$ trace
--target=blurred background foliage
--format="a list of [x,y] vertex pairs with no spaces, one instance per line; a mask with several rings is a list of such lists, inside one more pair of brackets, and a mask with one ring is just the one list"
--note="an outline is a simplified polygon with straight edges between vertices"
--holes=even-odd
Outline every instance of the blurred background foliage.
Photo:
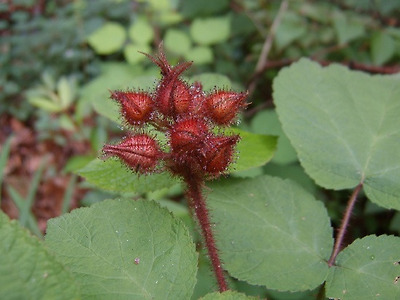
[[[123,136],[120,126],[110,120],[118,120],[118,113],[109,98],[109,89],[152,89],[159,75],[157,68],[139,51],[154,54],[162,40],[168,57],[172,65],[184,60],[194,61],[194,65],[187,73],[188,79],[200,75],[206,88],[229,87],[239,90],[249,90],[251,103],[242,117],[239,127],[251,132],[279,136],[278,149],[272,161],[264,166],[232,175],[238,177],[249,177],[267,174],[293,179],[325,202],[334,223],[339,222],[349,192],[330,192],[319,189],[301,168],[294,150],[282,130],[273,105],[271,83],[279,70],[302,57],[309,57],[325,65],[336,62],[373,74],[391,74],[400,71],[400,0],[380,0],[284,1],[287,5],[278,21],[277,16],[283,1],[249,0],[204,0],[200,1],[164,0],[16,0],[0,2],[0,141],[1,145],[0,168],[2,187],[2,209],[39,235],[44,232],[47,219],[82,205],[89,205],[113,195],[78,179],[74,174],[99,155],[99,150],[105,142]],[[350,238],[370,233],[400,233],[400,216],[362,200],[356,209]],[[150,190],[140,195],[160,201],[190,224],[187,209],[165,199],[182,199],[182,188],[175,183],[170,189]],[[278,295],[273,299],[289,299],[290,295]],[[270,38],[271,45],[267,52],[262,52]]]

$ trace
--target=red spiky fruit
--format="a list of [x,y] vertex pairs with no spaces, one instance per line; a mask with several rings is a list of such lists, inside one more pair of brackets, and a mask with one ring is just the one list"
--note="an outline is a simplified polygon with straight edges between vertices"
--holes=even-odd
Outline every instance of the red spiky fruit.
[[188,86],[183,80],[179,78],[179,75],[188,68],[192,64],[188,62],[178,65],[170,70],[164,77],[161,81],[158,88],[156,92],[156,101],[158,110],[165,116],[174,118],[175,119],[179,116],[187,112],[192,100],[192,97]]
[[144,92],[122,91],[112,91],[111,94],[111,98],[115,100],[120,104],[121,108],[121,113],[127,122],[132,125],[137,125],[142,124],[150,119],[153,109],[154,103],[152,98],[150,94]]
[[206,97],[205,102],[206,111],[208,115],[212,121],[219,125],[230,125],[235,119],[238,113],[242,108],[246,106],[245,99],[247,97],[247,93],[238,93],[231,91],[218,90],[211,94]]
[[197,116],[202,115],[204,115],[204,108],[205,94],[201,83],[196,81],[191,86],[189,90],[192,98],[189,109],[190,113]]
[[148,173],[154,170],[158,162],[161,157],[161,152],[159,147],[156,141],[151,137],[146,134],[138,134],[125,138],[120,144],[114,145],[106,145],[103,147],[103,151],[106,156],[112,156],[117,157],[121,160],[131,169],[136,172],[144,173]]
[[169,132],[170,142],[171,148],[173,153],[180,153],[184,151],[187,152],[193,151],[198,149],[205,138],[209,132],[207,124],[203,120],[194,118],[191,118],[178,121],[173,125]]
[[213,176],[217,176],[226,171],[227,168],[232,161],[234,152],[234,148],[239,140],[239,135],[234,135],[232,136],[213,136],[209,138],[205,144],[204,155],[204,169],[206,173]]

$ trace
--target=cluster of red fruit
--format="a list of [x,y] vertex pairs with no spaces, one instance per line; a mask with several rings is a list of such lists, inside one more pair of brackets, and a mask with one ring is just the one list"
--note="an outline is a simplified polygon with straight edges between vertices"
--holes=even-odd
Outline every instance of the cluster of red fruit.
[[[115,156],[122,160],[132,170],[142,173],[151,173],[163,161],[166,168],[174,174],[187,178],[191,176],[207,177],[217,177],[225,172],[233,157],[235,146],[239,139],[237,135],[228,136],[214,133],[213,128],[217,126],[228,126],[235,122],[238,112],[246,106],[245,99],[248,93],[238,93],[231,91],[217,90],[209,94],[203,92],[201,84],[197,82],[190,86],[180,78],[181,74],[191,66],[192,62],[185,62],[173,67],[169,64],[161,47],[158,56],[153,57],[145,53],[161,70],[162,77],[154,94],[141,91],[113,91],[110,97],[120,104],[121,113],[127,123],[138,129],[136,134],[132,134],[117,145],[105,145],[103,151],[106,156]],[[142,129],[147,125],[152,125],[155,129],[165,133],[168,140],[168,147],[160,147],[156,140]]]

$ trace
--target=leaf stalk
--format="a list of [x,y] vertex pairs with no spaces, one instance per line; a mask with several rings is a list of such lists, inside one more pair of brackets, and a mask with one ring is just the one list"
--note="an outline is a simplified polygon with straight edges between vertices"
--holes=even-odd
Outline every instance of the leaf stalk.
[[363,184],[361,181],[354,190],[350,197],[346,208],[345,213],[343,218],[336,238],[334,247],[330,258],[328,262],[329,267],[333,266],[335,262],[336,258],[342,247],[343,242],[349,223],[352,212],[357,199],[357,197],[362,188]]

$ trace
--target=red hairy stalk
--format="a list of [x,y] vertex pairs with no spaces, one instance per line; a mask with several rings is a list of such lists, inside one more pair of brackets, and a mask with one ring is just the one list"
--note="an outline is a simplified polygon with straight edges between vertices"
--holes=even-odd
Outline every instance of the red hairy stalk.
[[208,211],[205,200],[202,194],[202,181],[197,180],[191,177],[185,179],[188,186],[187,194],[190,200],[189,203],[190,206],[194,211],[201,229],[203,238],[204,238],[205,242],[213,269],[215,275],[217,280],[220,292],[228,291],[228,287],[224,275],[214,238],[209,218]]
[[[216,135],[216,126],[228,126],[234,123],[240,110],[246,107],[245,99],[248,93],[239,93],[231,91],[217,90],[208,94],[204,92],[200,83],[196,82],[190,86],[179,76],[191,66],[192,62],[185,62],[173,67],[169,64],[163,51],[162,44],[156,57],[145,54],[150,60],[160,67],[162,77],[155,91],[150,93],[139,91],[111,91],[111,98],[120,104],[121,114],[125,121],[132,126],[135,133],[116,145],[104,145],[103,150],[106,157],[115,156],[131,169],[140,173],[149,173],[164,169],[176,176],[182,177],[187,185],[186,193],[189,199],[189,205],[198,221],[219,287],[220,292],[228,289],[215,242],[205,200],[201,191],[207,178],[217,178],[226,173],[234,157],[235,147],[240,139],[238,135]],[[145,133],[145,124],[150,124],[167,137],[168,147],[160,148],[154,138]]]

